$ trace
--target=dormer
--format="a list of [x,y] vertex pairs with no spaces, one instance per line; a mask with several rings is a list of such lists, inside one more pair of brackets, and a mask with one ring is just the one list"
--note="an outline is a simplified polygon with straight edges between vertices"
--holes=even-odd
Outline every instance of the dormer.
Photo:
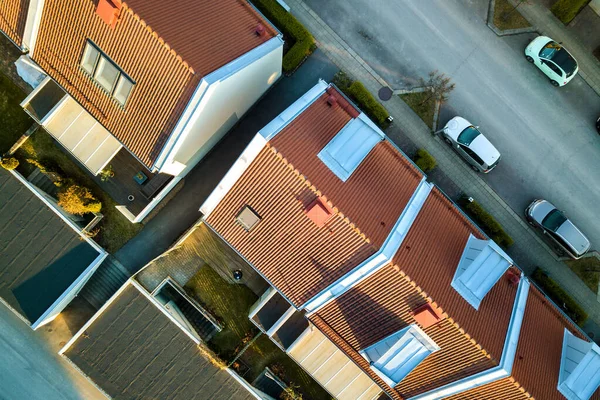
[[588,400],[598,388],[600,385],[600,348],[597,344],[578,338],[565,329],[563,343],[559,375],[558,390],[569,400]]
[[344,182],[347,180],[378,142],[382,141],[384,138],[383,134],[369,121],[363,120],[361,117],[350,120],[338,134],[318,153],[319,159],[324,162],[335,175]]
[[363,350],[359,352],[370,364],[370,368],[387,384],[392,387],[396,386],[430,354],[440,349],[434,341],[420,328],[417,325],[413,324],[385,338]]
[[497,244],[490,240],[480,240],[470,235],[460,260],[451,285],[464,299],[476,309],[478,309],[482,300],[511,265],[513,261]]

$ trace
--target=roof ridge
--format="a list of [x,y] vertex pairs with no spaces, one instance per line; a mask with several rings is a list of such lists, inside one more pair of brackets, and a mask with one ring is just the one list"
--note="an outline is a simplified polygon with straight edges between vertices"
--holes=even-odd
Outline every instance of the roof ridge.
[[272,151],[275,156],[285,165],[317,196],[324,199],[337,215],[368,244],[375,248],[372,242],[362,230],[354,223],[332,203],[330,199],[319,190],[316,186],[312,184],[308,178],[304,175],[287,159],[269,142],[264,145]]
[[160,36],[158,32],[151,27],[146,21],[129,6],[127,2],[124,1],[120,4],[122,5],[122,9],[130,13],[133,17],[137,21],[166,49],[181,63],[184,67],[188,69],[190,73],[195,74],[195,71],[192,66],[179,55],[177,51],[172,47]]

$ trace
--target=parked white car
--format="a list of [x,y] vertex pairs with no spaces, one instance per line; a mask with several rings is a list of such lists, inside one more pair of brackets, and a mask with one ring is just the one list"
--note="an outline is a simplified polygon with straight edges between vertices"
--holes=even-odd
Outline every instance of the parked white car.
[[539,36],[532,41],[525,49],[525,55],[527,60],[537,66],[550,80],[554,86],[564,86],[575,77],[578,71],[578,64],[574,57],[560,44],[545,36]]
[[443,130],[444,140],[454,148],[471,166],[475,171],[486,173],[490,172],[498,163],[501,156],[498,150],[492,144],[478,129],[478,128],[462,117],[457,116],[448,121]]

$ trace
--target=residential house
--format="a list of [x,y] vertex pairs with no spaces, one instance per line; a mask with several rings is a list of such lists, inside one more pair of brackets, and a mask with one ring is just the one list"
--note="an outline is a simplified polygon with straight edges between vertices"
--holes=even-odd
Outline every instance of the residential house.
[[246,0],[188,0],[172,3],[150,0],[61,0],[10,0],[0,4],[0,29],[26,52],[32,64],[48,75],[22,103],[25,110],[95,176],[110,165],[115,175],[107,190],[119,205],[118,209],[133,222],[140,222],[187,174],[281,75],[283,41],[281,34]]
[[249,312],[249,318],[335,397],[341,399],[374,399],[382,392],[392,399],[555,399],[584,400],[600,398],[600,349],[522,274],[511,258],[464,215],[367,117],[332,86],[320,82],[258,133],[201,207],[204,224],[222,246],[217,251],[223,254],[237,253],[271,285]]
[[0,301],[12,310],[35,329],[53,320],[77,294],[108,254],[83,233],[70,219],[63,215],[59,207],[41,194],[16,172],[0,169]]
[[262,399],[261,393],[254,389],[230,369],[214,365],[208,356],[198,348],[199,340],[186,329],[185,320],[176,317],[159,303],[160,294],[150,294],[134,279],[130,279],[81,329],[59,352],[111,399],[138,399],[142,398],[163,399]]

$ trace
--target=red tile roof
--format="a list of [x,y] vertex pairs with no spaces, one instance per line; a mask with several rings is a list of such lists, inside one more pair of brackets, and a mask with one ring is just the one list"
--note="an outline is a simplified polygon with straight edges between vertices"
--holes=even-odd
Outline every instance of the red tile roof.
[[[202,77],[256,47],[273,36],[275,32],[270,26],[262,38],[256,35],[253,29],[258,23],[268,24],[243,0],[187,0],[175,2],[152,0],[134,0],[123,4],[120,19],[114,29],[104,23],[96,13],[96,2],[89,0],[73,0],[68,2],[48,1],[45,5],[33,59],[94,117],[147,166],[151,168]],[[120,106],[86,75],[79,66],[86,38],[91,40],[137,82],[124,109]]]
[[0,2],[0,30],[6,34],[9,38],[19,46],[22,46],[22,42],[29,4],[29,0],[4,0]]
[[517,383],[515,383],[513,378],[508,377],[470,390],[465,392],[448,397],[444,400],[525,400],[532,398],[522,390]]

